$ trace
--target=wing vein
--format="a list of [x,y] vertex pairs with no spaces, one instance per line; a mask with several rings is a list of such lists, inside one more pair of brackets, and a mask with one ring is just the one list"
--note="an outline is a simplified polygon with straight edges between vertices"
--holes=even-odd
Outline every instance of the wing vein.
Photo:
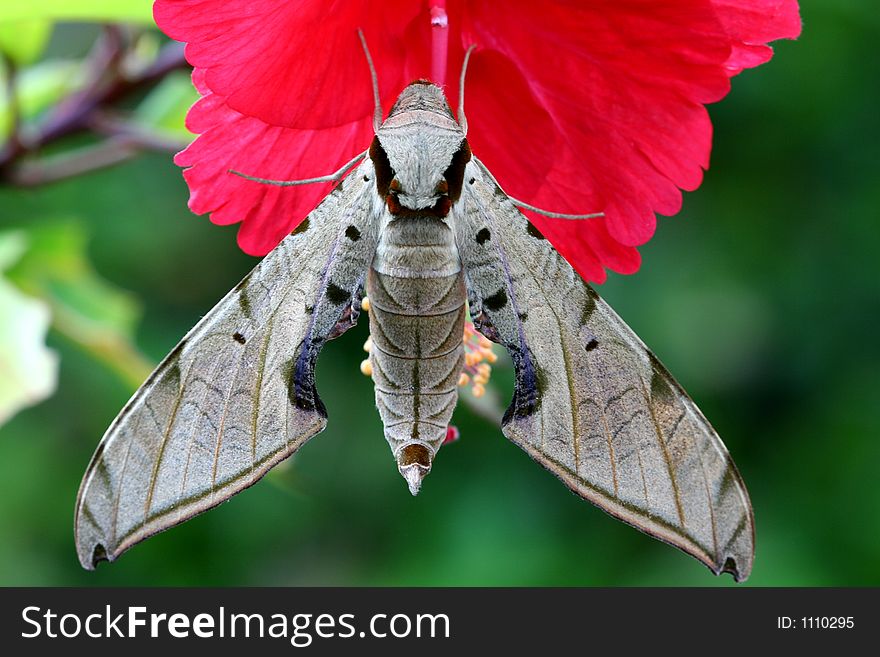
[[[178,389],[170,416],[163,433],[162,439],[152,473],[145,501],[144,510],[144,519],[142,524],[146,524],[149,518],[149,512],[157,481],[158,473],[163,459],[166,446],[172,429],[177,416],[182,398],[183,386],[178,382]],[[187,377],[189,374],[189,370],[187,370]]]
[[652,401],[647,390],[644,379],[638,374],[637,378],[640,383],[642,395],[648,411],[648,415],[655,429],[654,433],[661,450],[668,474],[673,493],[676,509],[683,530],[686,526],[680,490],[675,475],[674,470],[664,438],[662,428],[653,408]]

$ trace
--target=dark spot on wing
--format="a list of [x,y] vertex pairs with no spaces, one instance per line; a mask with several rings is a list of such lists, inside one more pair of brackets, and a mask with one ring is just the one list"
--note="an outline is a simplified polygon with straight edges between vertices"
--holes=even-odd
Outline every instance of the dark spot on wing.
[[304,310],[307,315],[312,315],[314,311],[314,306],[312,305],[305,305],[305,306]]
[[542,240],[546,239],[544,235],[529,221],[527,225],[527,230],[528,234],[537,239]]
[[540,406],[542,399],[547,387],[546,375],[538,366],[531,351],[527,348],[523,351],[508,346],[515,367],[516,381],[513,401],[506,411],[502,420],[502,425],[506,425],[513,417],[525,418],[534,414]]
[[[589,286],[584,284],[588,291],[588,295],[583,307],[580,320],[580,325],[585,326],[587,325],[596,307],[596,295]],[[593,292],[593,294],[589,294],[589,292]]]
[[592,338],[587,342],[585,346],[585,350],[589,352],[595,349],[599,346],[599,342],[596,338]]
[[235,332],[232,336],[235,341],[241,344],[245,344],[246,340],[244,336],[239,332]]
[[179,363],[176,359],[175,362],[169,364],[165,377],[163,377],[167,383],[175,387],[179,388],[181,383],[181,372]]
[[669,405],[673,404],[676,396],[675,392],[669,382],[667,373],[665,369],[651,352],[647,352],[652,365],[651,392],[651,397],[653,401]]
[[522,322],[526,322],[528,318],[528,313],[524,311],[520,312],[518,316],[520,321]]
[[347,291],[330,282],[325,291],[325,295],[328,300],[335,305],[339,305],[348,302],[352,296]]
[[475,182],[475,178],[473,177],[471,177],[468,182],[469,182],[470,185],[473,185]]
[[310,221],[308,217],[307,217],[296,226],[291,233],[291,235],[296,235],[304,233],[308,231],[310,227]]
[[349,239],[354,242],[359,240],[361,236],[361,232],[353,225],[349,225],[346,229],[345,236]]
[[506,292],[502,287],[493,295],[484,299],[483,303],[486,308],[491,311],[497,311],[506,306],[508,299]]
[[736,482],[733,469],[728,465],[722,477],[717,494],[717,499],[721,499],[730,493]]
[[106,461],[104,459],[100,459],[95,464],[94,468],[97,475],[107,490],[112,490],[112,481]]
[[238,298],[239,304],[244,315],[249,318],[252,316],[252,310],[249,298],[247,292],[247,287],[253,273],[253,271],[247,274],[236,286],[234,289],[238,294]]
[[482,245],[491,238],[491,233],[487,228],[483,228],[478,231],[475,238],[478,244]]
[[296,389],[294,378],[296,367],[297,358],[295,357],[285,362],[282,367],[281,374],[283,380],[288,393],[288,398],[291,404],[298,407]]
[[287,390],[289,402],[295,407],[304,411],[314,411],[323,417],[327,417],[326,409],[317,394],[314,381],[314,365],[319,349],[305,339],[300,345],[294,357],[284,363],[281,372],[282,378]]
[[252,316],[252,309],[251,304],[249,298],[247,294],[246,288],[242,287],[239,291],[238,299],[242,312],[246,317],[251,318]]

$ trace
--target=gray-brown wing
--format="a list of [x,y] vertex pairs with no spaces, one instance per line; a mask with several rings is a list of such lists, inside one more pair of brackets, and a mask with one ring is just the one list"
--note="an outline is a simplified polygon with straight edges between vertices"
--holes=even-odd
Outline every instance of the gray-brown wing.
[[326,426],[326,414],[314,386],[314,364],[322,345],[354,324],[361,306],[358,292],[376,249],[377,208],[372,164],[368,157],[271,253],[191,330],[129,401],[103,437],[81,483],[75,514],[76,547],[81,564],[91,570],[99,560],[113,560],[135,543],[217,505],[253,483]]
[[748,577],[753,563],[754,525],[747,491],[723,443],[693,402],[637,336],[589,286],[522,215],[478,160],[467,164],[463,194],[455,209],[457,244],[466,274],[472,316],[483,334],[508,348],[516,368],[515,396],[503,420],[503,433],[575,492],[612,515],[693,555],[716,573],[731,572],[739,582]]

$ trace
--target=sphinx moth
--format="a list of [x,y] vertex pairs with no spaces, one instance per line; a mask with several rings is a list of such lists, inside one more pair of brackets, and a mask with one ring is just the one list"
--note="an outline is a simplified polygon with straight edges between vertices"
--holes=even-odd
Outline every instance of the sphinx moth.
[[467,308],[481,334],[507,348],[515,367],[515,394],[502,422],[503,433],[574,492],[617,518],[694,556],[716,573],[731,572],[738,581],[747,578],[753,561],[754,525],[747,491],[722,441],[689,397],[642,342],[523,215],[469,148],[462,122],[455,119],[440,88],[420,80],[405,88],[359,163],[302,223],[184,337],[121,411],[104,436],[84,476],[76,504],[75,531],[79,560],[89,570],[100,560],[113,560],[137,542],[221,503],[252,484],[325,427],[328,417],[315,388],[314,367],[322,345],[356,324],[364,290],[370,299],[371,360],[377,406],[397,465],[414,495],[432,466],[457,401],[457,384],[464,360],[462,333]]

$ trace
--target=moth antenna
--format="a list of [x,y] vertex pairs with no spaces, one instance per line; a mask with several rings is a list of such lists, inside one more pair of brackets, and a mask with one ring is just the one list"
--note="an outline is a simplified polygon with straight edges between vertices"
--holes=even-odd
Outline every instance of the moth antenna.
[[587,214],[569,214],[557,213],[545,210],[516,199],[512,197],[507,197],[516,205],[520,207],[537,213],[547,217],[559,219],[572,220],[577,220],[599,218],[604,217],[606,213],[602,212]]
[[476,47],[476,44],[472,44],[467,50],[465,54],[459,81],[459,96],[458,121],[465,136],[466,136],[468,129],[467,121],[464,110],[464,100],[465,78],[468,65],[471,54]]
[[374,112],[373,123],[374,131],[377,133],[382,122],[382,109],[380,97],[377,73],[364,35],[360,27],[357,31],[369,67],[371,79],[374,104]]
[[226,172],[235,175],[251,181],[269,185],[280,186],[294,186],[328,182],[336,182],[345,176],[357,162],[366,156],[366,151],[358,154],[334,173],[318,177],[298,180],[286,181],[273,180],[250,176],[229,168]]

